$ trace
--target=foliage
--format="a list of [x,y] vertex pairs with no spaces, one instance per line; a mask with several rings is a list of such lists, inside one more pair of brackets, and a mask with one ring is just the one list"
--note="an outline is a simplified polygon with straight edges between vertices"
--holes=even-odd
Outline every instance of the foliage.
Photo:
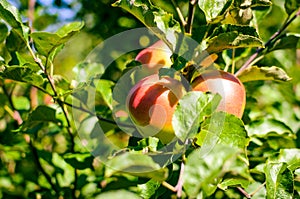
[[[19,10],[6,0],[1,0],[0,5],[0,184],[0,198],[9,198],[188,198],[300,198],[300,101],[299,54],[299,0],[276,1],[264,0],[174,1],[147,0],[87,1],[75,1],[67,6],[65,1],[55,1],[56,6],[70,7],[81,4],[81,8],[71,22],[58,26],[58,17],[42,11],[44,7],[37,3],[34,10],[28,9],[22,0]],[[94,62],[89,61],[93,53],[88,54],[99,42],[124,31],[139,27],[147,27],[156,38],[148,37],[149,43],[161,38],[174,52],[172,70],[160,71],[161,75],[176,76],[180,72],[190,83],[195,75],[208,68],[216,68],[234,73],[245,85],[247,92],[246,110],[242,119],[223,112],[216,112],[216,107],[220,99],[219,95],[189,91],[179,102],[173,117],[173,126],[177,139],[166,147],[155,137],[139,138],[137,130],[127,118],[117,118],[113,115],[123,108],[118,106],[126,97],[126,86],[147,75],[136,69],[126,77],[127,72],[139,67],[133,60],[139,49],[122,52],[128,49],[120,44],[116,50],[100,44],[113,62],[101,58]],[[182,35],[195,41],[197,45],[189,45],[188,39],[182,39]],[[144,41],[142,35],[134,40],[130,37],[123,39]],[[123,99],[116,102],[116,95]],[[115,147],[111,149],[112,142]]]

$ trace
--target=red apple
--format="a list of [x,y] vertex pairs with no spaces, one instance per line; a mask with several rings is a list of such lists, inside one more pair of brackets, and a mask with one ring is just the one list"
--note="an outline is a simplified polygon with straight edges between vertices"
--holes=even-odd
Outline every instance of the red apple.
[[246,94],[245,89],[243,85],[239,80],[239,79],[230,73],[223,71],[218,70],[209,71],[204,73],[197,77],[195,79],[192,83],[193,90],[198,91],[216,93],[220,94],[222,98],[217,109],[217,110],[226,112],[235,115],[240,118],[242,117],[244,110],[246,102]]
[[147,48],[138,53],[138,54],[135,59],[135,60],[140,62],[146,66],[144,67],[153,73],[158,73],[159,69],[163,67],[169,67],[173,64],[170,58],[172,54],[172,52],[168,46],[161,40],[160,40],[155,43]]
[[181,82],[177,80],[170,77],[161,77],[161,79],[157,73],[152,75],[148,76],[141,80],[131,89],[127,98],[127,106],[132,120],[141,134],[146,137],[151,136],[156,136],[165,144],[171,141],[174,137],[174,131],[172,125],[172,117],[179,99],[182,97],[185,92],[185,90]]

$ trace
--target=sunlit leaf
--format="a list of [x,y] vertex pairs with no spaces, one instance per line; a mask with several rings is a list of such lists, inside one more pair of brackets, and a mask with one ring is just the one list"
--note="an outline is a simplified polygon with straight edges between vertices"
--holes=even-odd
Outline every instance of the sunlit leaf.
[[240,26],[227,24],[219,27],[215,29],[213,33],[207,41],[208,46],[206,50],[210,53],[219,52],[226,49],[238,48],[253,47],[263,47],[263,43],[261,39],[259,38],[258,33],[257,33],[255,28],[248,26]]
[[294,184],[293,175],[291,171],[287,168],[287,164],[285,163],[267,163],[265,167],[266,182],[267,194],[267,198],[280,198],[291,199],[293,198]]
[[138,0],[131,1],[125,0],[117,0],[113,5],[113,6],[117,6],[122,8],[127,11],[133,15],[138,19],[147,27],[151,29],[159,38],[164,40],[168,45],[173,46],[170,42],[166,37],[166,35],[172,34],[173,36],[175,32],[181,32],[180,26],[178,22],[174,19],[172,14],[168,13],[160,8],[153,5],[147,0],[146,1]]
[[123,153],[125,154],[118,155],[114,157],[106,163],[107,169],[105,173],[107,177],[120,173],[127,173],[132,175],[137,176],[145,177],[154,179],[158,181],[162,181],[166,179],[167,175],[168,174],[166,169],[160,167],[158,164],[153,161],[151,157],[146,155],[133,153]]
[[143,198],[151,198],[152,195],[154,195],[161,184],[161,182],[157,181],[150,179],[152,180],[150,180],[144,184],[138,185],[138,186],[141,191],[141,193],[139,195]]
[[72,154],[68,153],[70,154],[66,154],[63,156],[65,161],[69,164],[74,168],[83,170],[88,168],[92,168],[92,165],[94,158],[90,153]]
[[23,24],[20,13],[19,12],[17,8],[13,6],[6,0],[1,0],[0,3],[0,18],[1,18],[7,22],[19,35],[26,43],[27,41],[29,28]]
[[283,122],[273,119],[263,119],[261,120],[252,121],[248,126],[247,124],[246,128],[249,135],[249,136],[253,136],[262,137],[266,136],[268,133],[273,132],[278,133],[276,134],[282,135],[286,133],[289,134],[293,134],[292,130],[285,124]]
[[11,79],[17,81],[29,83],[33,85],[40,86],[44,81],[41,75],[38,74],[30,68],[26,67],[14,66],[9,66],[11,67],[7,67],[3,72],[0,72],[0,76],[4,77],[2,78]]
[[272,80],[285,82],[291,80],[291,79],[286,73],[284,70],[278,67],[274,66],[268,67],[264,67],[252,66],[250,67],[249,67],[241,73],[238,77],[242,82],[254,81],[261,80]]
[[129,199],[140,199],[142,198],[137,195],[131,192],[126,190],[121,190],[121,189],[119,190],[109,191],[96,196],[95,199],[122,199],[126,198]]
[[232,2],[232,0],[213,0],[211,1],[198,1],[198,4],[200,8],[205,14],[206,20],[210,22],[219,22],[218,17],[222,19],[223,18],[222,14],[228,9]]
[[300,168],[300,149],[294,148],[292,149],[281,149],[277,155],[277,156],[271,159],[270,161],[275,162],[279,162],[277,163],[284,162],[287,164],[288,169],[292,170],[290,171],[294,171],[299,168]]
[[252,0],[251,8],[252,7],[264,6],[268,6],[272,5],[272,1],[270,0]]
[[201,121],[203,121],[205,115],[209,115],[215,110],[221,98],[219,95],[212,95],[206,94],[202,92],[194,92],[196,91],[187,93],[181,100],[180,98],[179,104],[176,109],[172,119],[172,124],[175,131],[176,136],[184,142],[188,138],[194,136],[198,131],[199,126]]
[[112,109],[112,100],[113,102],[112,95],[112,88],[114,85],[114,83],[112,81],[100,79],[100,80],[95,82],[96,84],[96,90],[99,92],[101,100],[103,100],[107,106],[111,109]]
[[222,112],[215,112],[202,123],[200,133],[196,136],[197,140],[197,144],[203,147],[212,147],[219,144],[240,148],[242,149],[246,147],[248,143],[248,139],[246,130],[242,121],[238,118],[233,115]]
[[197,149],[192,152],[188,157],[186,163],[183,178],[183,185],[185,190],[189,197],[193,198],[197,196],[201,189],[204,192],[205,196],[209,196],[211,194],[217,189],[217,185],[223,175],[227,172],[230,167],[230,165],[234,164],[238,151],[232,147],[226,146],[219,144],[214,147],[212,151],[204,156],[201,155],[201,149]]
[[33,38],[33,40],[36,48],[39,53],[47,57],[62,45],[66,43],[74,34],[78,33],[83,26],[84,24],[80,22],[74,22],[65,25],[59,29],[56,33],[42,32],[34,32],[29,35]]

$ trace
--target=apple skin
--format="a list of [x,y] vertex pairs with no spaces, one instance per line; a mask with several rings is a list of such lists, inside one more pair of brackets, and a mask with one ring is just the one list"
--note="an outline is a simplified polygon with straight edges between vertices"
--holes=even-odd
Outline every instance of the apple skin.
[[168,143],[175,137],[174,131],[172,125],[172,117],[179,99],[185,94],[185,90],[181,82],[170,77],[160,77],[157,73],[152,75],[148,76],[141,80],[131,89],[127,98],[127,103],[128,111],[132,120],[136,126],[141,135],[145,137],[152,136],[158,137],[164,145]]
[[242,118],[245,107],[246,101],[246,92],[244,86],[239,79],[230,73],[224,71],[218,70],[214,70],[212,71],[208,71],[195,78],[192,83],[192,89],[195,91],[210,92],[215,94],[216,93],[220,94],[222,98],[217,108],[218,111],[224,111],[228,113],[232,114],[240,118]]
[[171,58],[172,52],[168,46],[161,40],[159,40],[147,48],[146,48],[139,52],[135,59],[137,61],[141,62],[144,66],[144,68],[148,69],[152,74],[157,73],[158,73],[159,69],[163,67],[170,67],[172,64]]

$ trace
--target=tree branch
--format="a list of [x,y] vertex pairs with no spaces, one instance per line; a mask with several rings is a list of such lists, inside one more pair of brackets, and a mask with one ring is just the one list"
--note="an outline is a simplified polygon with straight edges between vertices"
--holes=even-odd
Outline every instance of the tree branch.
[[278,36],[296,19],[300,14],[300,8],[293,17],[289,18],[291,16],[288,16],[288,19],[286,21],[279,30],[272,35],[269,40],[265,43],[264,48],[257,48],[256,52],[247,60],[244,64],[235,74],[235,76],[238,76],[250,66],[251,66],[253,62],[261,52],[273,42],[277,40]]

